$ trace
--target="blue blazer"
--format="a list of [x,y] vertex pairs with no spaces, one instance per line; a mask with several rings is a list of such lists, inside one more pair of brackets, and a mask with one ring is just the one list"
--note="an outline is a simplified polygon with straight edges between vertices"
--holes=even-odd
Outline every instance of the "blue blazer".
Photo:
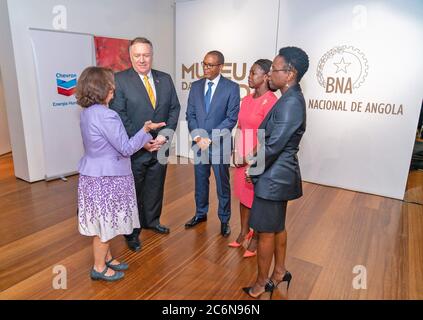
[[300,170],[297,155],[299,149],[299,145],[306,128],[306,104],[299,84],[288,89],[276,103],[263,121],[259,128],[265,130],[264,143],[260,142],[261,145],[260,152],[264,152],[264,171],[260,174],[255,175],[250,172],[254,186],[255,195],[261,198],[276,201],[284,201],[296,199],[302,196],[302,184]]
[[[240,90],[238,84],[221,76],[212,98],[209,113],[207,113],[205,107],[204,94],[206,79],[201,79],[193,82],[189,94],[186,115],[187,124],[193,139],[196,136],[210,138],[212,141],[210,148],[211,155],[219,144],[220,146],[220,155],[226,155],[231,152],[232,146],[232,137],[231,132],[237,123],[240,103]],[[213,129],[218,129],[223,130],[220,135],[213,134]],[[229,150],[222,147],[229,144]]]

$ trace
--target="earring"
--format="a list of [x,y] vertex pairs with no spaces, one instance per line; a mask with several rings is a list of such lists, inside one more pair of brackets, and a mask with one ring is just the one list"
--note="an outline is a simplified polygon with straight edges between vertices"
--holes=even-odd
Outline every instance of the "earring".
[[289,84],[288,83],[285,85],[288,89],[289,88]]

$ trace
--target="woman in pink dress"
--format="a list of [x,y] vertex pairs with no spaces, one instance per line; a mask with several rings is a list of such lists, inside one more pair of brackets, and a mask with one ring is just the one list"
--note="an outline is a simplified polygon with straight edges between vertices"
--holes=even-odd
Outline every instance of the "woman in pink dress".
[[253,184],[247,182],[245,178],[245,167],[248,161],[248,156],[253,154],[257,145],[257,130],[269,111],[277,100],[275,94],[269,89],[268,82],[268,75],[272,62],[266,59],[260,59],[255,62],[251,68],[248,79],[248,83],[250,88],[254,89],[254,92],[244,98],[242,101],[238,119],[238,127],[235,139],[235,149],[233,155],[234,164],[236,165],[234,176],[234,195],[239,199],[240,203],[241,231],[236,240],[228,245],[235,248],[241,247],[244,242],[250,241],[243,257],[251,257],[256,255],[257,238],[249,227],[249,218],[254,196],[254,188]]

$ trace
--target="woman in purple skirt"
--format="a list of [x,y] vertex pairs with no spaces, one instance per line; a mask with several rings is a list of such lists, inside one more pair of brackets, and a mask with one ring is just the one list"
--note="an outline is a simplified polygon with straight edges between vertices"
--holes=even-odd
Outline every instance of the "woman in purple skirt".
[[165,123],[153,123],[149,120],[133,137],[129,138],[118,114],[107,106],[113,97],[114,89],[114,76],[112,70],[98,67],[89,67],[83,71],[78,81],[76,92],[77,103],[83,108],[80,117],[80,127],[85,153],[79,163],[78,208],[79,232],[84,235],[93,237],[94,266],[91,270],[90,275],[93,280],[100,280],[113,281],[121,279],[124,275],[123,271],[128,269],[128,264],[118,261],[112,257],[108,241],[118,235],[130,234],[134,228],[140,228],[133,175],[132,176],[130,156],[144,146],[153,137],[147,132],[163,127]]

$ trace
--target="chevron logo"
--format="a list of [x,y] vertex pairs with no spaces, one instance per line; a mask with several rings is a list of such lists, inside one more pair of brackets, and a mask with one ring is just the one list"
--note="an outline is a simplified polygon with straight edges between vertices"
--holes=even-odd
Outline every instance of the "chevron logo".
[[77,79],[76,74],[61,74],[57,73],[56,76],[57,90],[58,94],[66,96],[72,96],[75,92],[77,83]]

